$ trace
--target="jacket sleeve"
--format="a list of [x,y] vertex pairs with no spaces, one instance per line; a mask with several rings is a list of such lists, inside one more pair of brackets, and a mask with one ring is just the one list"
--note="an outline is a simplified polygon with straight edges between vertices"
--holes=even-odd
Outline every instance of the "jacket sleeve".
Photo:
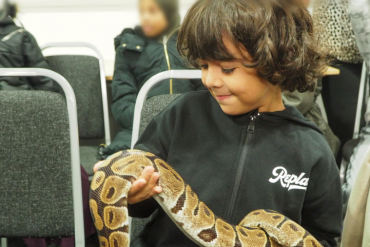
[[330,153],[330,151],[327,147],[327,154],[313,169],[311,174],[304,205],[302,212],[302,226],[326,247],[331,247],[338,246],[335,239],[341,235],[342,225],[342,192],[340,182],[339,174],[336,163],[333,156]]
[[124,47],[120,46],[116,51],[115,69],[114,76],[112,84],[113,103],[112,108],[113,115],[115,119],[122,128],[132,131],[133,121],[133,117],[135,105],[136,100],[138,92],[138,88],[137,83],[130,64],[130,59],[127,55],[130,51],[126,53]]
[[[136,144],[135,149],[146,151],[154,154],[164,160],[167,160],[168,154],[169,149],[172,137],[174,123],[173,122],[175,117],[171,113],[171,106],[161,113],[148,125]],[[152,198],[146,201],[133,205],[129,205],[130,216],[140,218],[145,218],[150,216],[160,205]]]
[[[28,32],[25,32],[23,43],[23,54],[25,63],[25,67],[33,68],[37,68],[50,69],[50,68],[41,51],[34,36]],[[33,88],[37,90],[41,90],[57,92],[61,92],[61,89],[59,85],[51,79],[47,77],[29,77],[28,79]]]

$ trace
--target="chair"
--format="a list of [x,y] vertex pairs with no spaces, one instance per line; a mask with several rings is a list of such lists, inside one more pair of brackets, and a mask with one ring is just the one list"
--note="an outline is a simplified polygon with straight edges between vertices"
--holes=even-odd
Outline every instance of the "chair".
[[152,97],[149,99],[145,101],[141,116],[140,127],[139,135],[141,135],[147,126],[152,120],[152,119],[168,106],[173,101],[182,94],[168,94],[166,95],[160,95]]
[[[68,82],[61,76],[51,71],[43,69],[0,69],[0,76],[46,76],[51,78],[61,85],[66,96],[65,100],[61,95],[55,93],[39,91],[0,91],[0,123],[1,127],[0,138],[0,171],[2,175],[0,182],[0,237],[21,237],[50,238],[70,236],[74,235],[76,246],[80,247],[84,246],[84,233],[81,178],[78,145],[79,147],[76,104],[74,93]],[[6,247],[6,239],[1,239],[2,247]]]
[[[133,129],[132,140],[132,148],[134,147],[139,137],[153,118],[169,105],[175,99],[180,96],[180,94],[172,95],[163,95],[155,96],[147,100],[148,93],[153,87],[162,81],[168,79],[201,79],[201,71],[193,70],[173,70],[160,73],[154,76],[146,82],[140,91],[137,99],[135,108]],[[144,228],[146,224],[150,221],[152,217],[150,217],[146,219],[141,219],[135,218],[131,219],[130,230],[131,238],[136,238]]]
[[[144,106],[149,92],[153,87],[159,83],[164,80],[171,79],[201,79],[202,74],[200,70],[172,70],[168,71],[162,72],[154,76],[146,82],[139,92],[136,102],[135,106],[133,127],[132,136],[131,148],[135,148],[134,147],[139,137],[141,124],[141,120]],[[167,94],[167,96],[162,96],[161,100],[162,99],[171,99],[171,97],[178,97],[178,95],[171,96]],[[156,112],[159,113],[161,109],[156,109]],[[162,109],[166,107],[161,103]],[[166,100],[169,104],[174,98],[170,101]],[[156,114],[154,115],[150,113],[153,118]],[[144,119],[147,117],[143,115]]]
[[106,84],[103,58],[96,47],[88,43],[74,42],[70,43],[48,43],[40,48],[44,51],[49,48],[72,47],[86,47],[94,51],[96,56],[84,55],[57,55],[45,56],[51,69],[66,78],[71,85],[76,95],[77,102],[78,124],[79,128],[81,164],[90,176],[94,175],[93,167],[97,160],[96,156],[99,144],[103,142],[108,145],[111,143],[110,133],[109,116]]

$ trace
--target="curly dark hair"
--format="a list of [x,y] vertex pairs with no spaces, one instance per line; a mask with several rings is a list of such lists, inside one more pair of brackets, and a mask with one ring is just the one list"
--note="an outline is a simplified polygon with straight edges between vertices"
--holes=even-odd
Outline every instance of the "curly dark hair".
[[[245,60],[251,62],[246,67],[255,68],[261,76],[274,85],[280,85],[283,91],[293,91],[297,90],[300,92],[313,91],[316,84],[316,78],[321,77],[329,62],[328,56],[321,49],[320,43],[314,32],[313,20],[309,12],[299,0],[198,0],[189,10],[181,27],[178,38],[178,50],[194,67],[199,68],[199,59],[210,61],[231,61],[235,59],[227,50],[222,40],[225,34],[230,38]],[[245,57],[242,52],[243,48],[248,51],[250,58]]]

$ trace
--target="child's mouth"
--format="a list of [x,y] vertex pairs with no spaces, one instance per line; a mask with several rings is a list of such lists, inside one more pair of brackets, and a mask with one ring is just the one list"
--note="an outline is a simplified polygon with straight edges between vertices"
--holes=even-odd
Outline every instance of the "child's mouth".
[[216,99],[219,101],[223,101],[230,98],[232,96],[230,95],[216,95]]

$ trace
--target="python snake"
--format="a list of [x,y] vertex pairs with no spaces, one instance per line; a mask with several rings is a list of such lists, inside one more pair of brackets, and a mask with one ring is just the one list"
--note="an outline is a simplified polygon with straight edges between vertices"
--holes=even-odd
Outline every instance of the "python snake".
[[132,184],[141,174],[145,167],[151,166],[161,175],[158,183],[163,189],[162,193],[154,196],[154,198],[184,234],[200,246],[208,247],[282,247],[317,247],[322,246],[317,240],[298,224],[273,210],[259,210],[252,212],[245,217],[239,225],[232,225],[217,216],[202,202],[198,198],[189,185],[185,183],[179,174],[163,160],[150,153],[137,150],[128,150],[113,155],[104,163],[96,173],[91,184],[90,208],[99,237],[100,247],[126,247],[130,246],[129,229],[129,220],[127,204],[127,196]]

